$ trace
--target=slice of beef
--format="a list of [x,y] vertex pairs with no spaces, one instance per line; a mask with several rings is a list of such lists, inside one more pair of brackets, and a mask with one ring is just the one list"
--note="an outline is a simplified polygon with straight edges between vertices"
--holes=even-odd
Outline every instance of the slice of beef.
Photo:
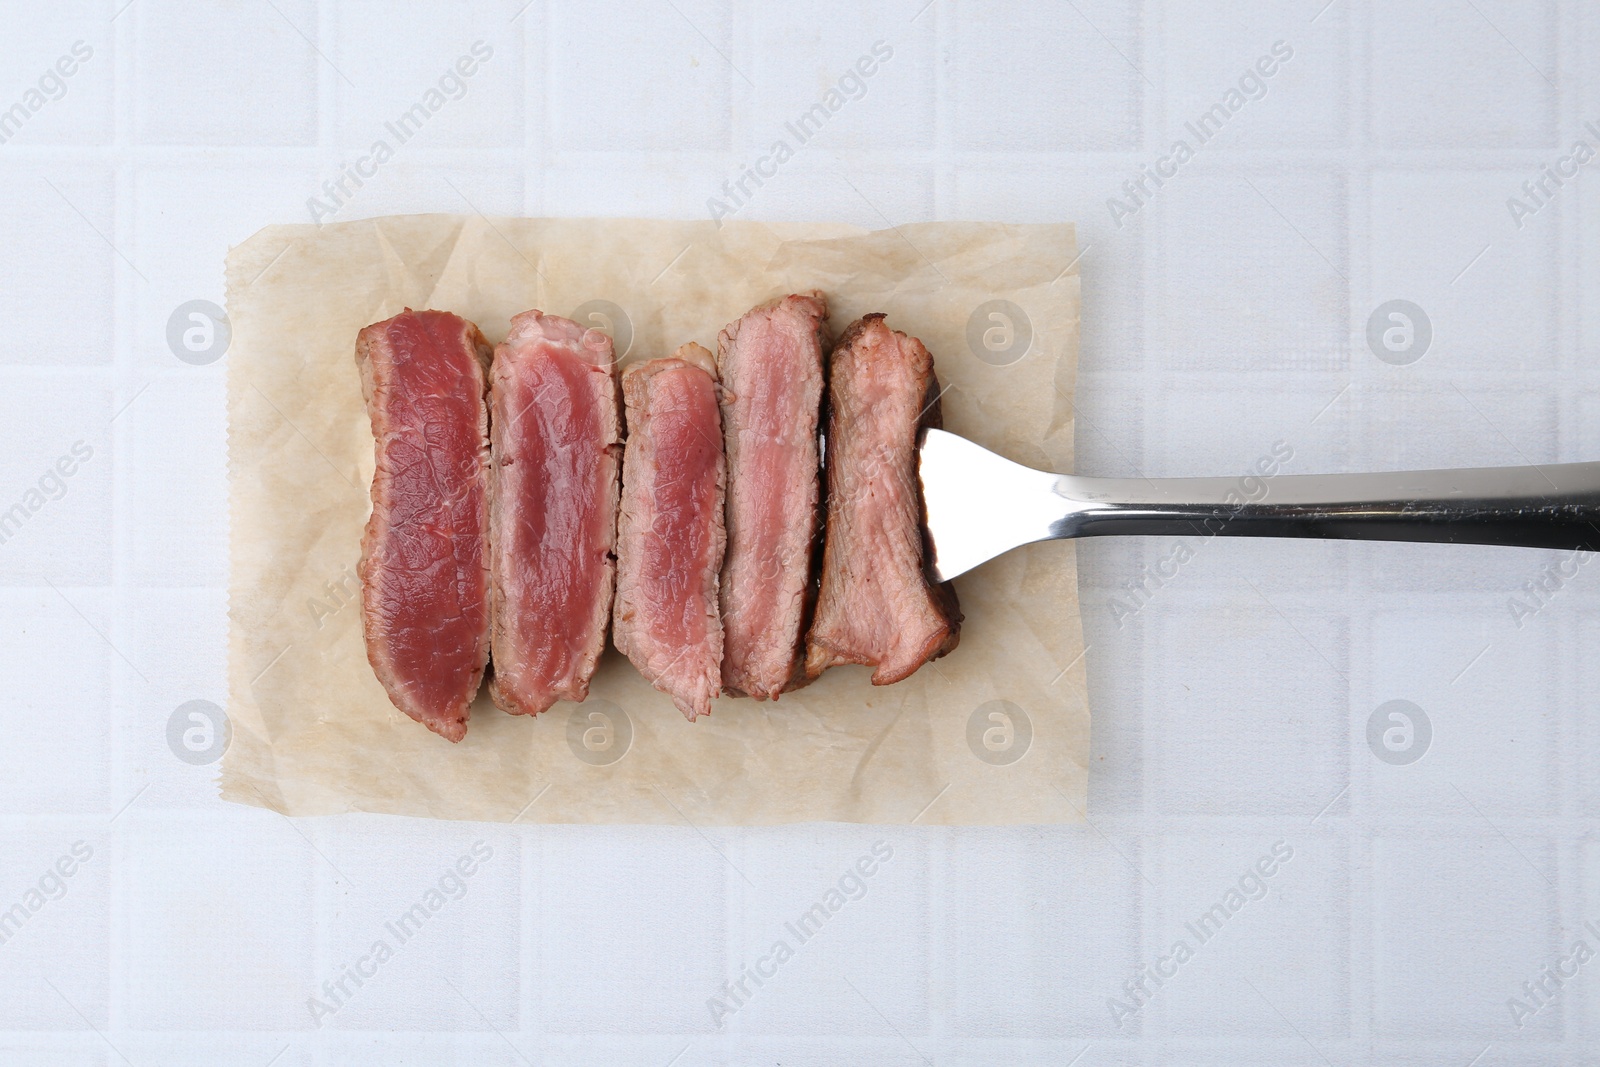
[[366,652],[376,675],[397,709],[454,743],[465,737],[470,705],[481,683],[489,651],[488,498],[488,447],[485,379],[491,348],[475,325],[447,312],[406,310],[393,318],[367,327],[358,334],[355,353],[375,442],[375,468],[371,489],[372,511],[364,533],[359,571]]
[[614,550],[620,456],[620,428],[612,342],[604,333],[534,310],[513,317],[507,340],[495,349],[490,377],[492,460],[491,470],[492,672],[490,691],[495,704],[511,714],[538,714],[562,699],[583,700],[604,645],[615,578]]
[[925,572],[920,491],[916,468],[917,435],[922,425],[937,425],[939,392],[930,354],[920,341],[886,326],[883,314],[871,314],[849,326],[831,356],[827,461],[828,509],[823,568],[816,612],[808,637],[806,672],[813,679],[831,665],[850,663],[874,666],[873,685],[885,685],[904,679],[930,658],[941,656],[956,646],[960,616],[952,586],[931,586]]
[[823,294],[814,292],[785,297],[752,310],[719,335],[718,363],[724,392],[722,413],[728,473],[726,513],[727,547],[721,582],[721,606],[724,631],[723,687],[759,699],[774,698],[797,678],[812,573],[819,489],[818,419],[823,383],[823,340],[827,311]]
[[725,468],[715,364],[709,351],[692,343],[681,346],[673,356],[633,365],[621,376],[627,428],[617,542],[618,582],[613,621],[613,642],[657,689],[668,694],[690,721],[711,711],[711,700],[720,694],[723,633],[718,602],[719,576],[724,554],[724,500]]

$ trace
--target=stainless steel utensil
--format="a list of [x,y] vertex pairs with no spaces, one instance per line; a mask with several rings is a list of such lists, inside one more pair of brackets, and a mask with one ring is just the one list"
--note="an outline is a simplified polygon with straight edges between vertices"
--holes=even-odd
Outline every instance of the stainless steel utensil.
[[1190,534],[1268,537],[1302,537],[1479,544],[1600,551],[1600,463],[1327,475],[1279,475],[1263,482],[1261,498],[1249,501],[1238,478],[1110,479],[1056,474],[1021,466],[950,432],[928,428],[920,444],[919,467],[935,579],[948,580],[1017,546],[1047,539],[1129,534],[1152,535]]

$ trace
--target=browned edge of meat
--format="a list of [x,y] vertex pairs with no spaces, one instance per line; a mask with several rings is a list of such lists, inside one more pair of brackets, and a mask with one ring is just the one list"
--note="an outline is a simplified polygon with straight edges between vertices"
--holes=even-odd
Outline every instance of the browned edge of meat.
[[495,349],[490,374],[491,439],[490,542],[493,666],[489,691],[496,706],[511,714],[540,714],[561,699],[584,701],[607,639],[615,580],[615,539],[621,453],[621,424],[613,342],[603,332],[533,309],[513,317],[507,339]]
[[830,366],[827,466],[828,503],[824,555],[818,603],[807,640],[806,673],[814,679],[832,665],[850,663],[874,666],[873,685],[886,685],[905,679],[927,660],[944,655],[957,645],[961,617],[953,586],[929,582],[922,502],[916,468],[918,431],[939,424],[939,392],[931,355],[921,341],[886,326],[884,314],[875,312],[848,326],[833,351]]
[[719,605],[720,574],[725,551],[724,500],[726,473],[715,362],[711,352],[692,342],[679,347],[672,356],[634,364],[623,373],[622,384],[627,427],[617,539],[618,574],[613,613],[613,641],[650,683],[669,696],[690,721],[711,712],[711,700],[720,695],[723,636]]
[[375,466],[370,493],[373,507],[364,532],[357,571],[361,588],[363,633],[370,665],[397,709],[454,743],[465,737],[471,703],[481,683],[489,653],[488,501],[488,430],[485,392],[491,347],[475,325],[448,312],[407,310],[363,329],[357,336],[355,358],[374,438]]
[[719,333],[717,361],[723,389],[722,412],[727,464],[726,520],[727,544],[720,593],[724,638],[722,681],[726,693],[772,700],[803,676],[803,638],[814,592],[815,545],[819,534],[820,467],[818,427],[823,389],[827,303],[821,291],[785,295],[751,310]]

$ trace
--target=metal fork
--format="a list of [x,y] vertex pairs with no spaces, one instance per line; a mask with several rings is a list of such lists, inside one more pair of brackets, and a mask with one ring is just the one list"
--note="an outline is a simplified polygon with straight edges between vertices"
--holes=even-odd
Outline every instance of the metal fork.
[[1329,538],[1477,544],[1600,551],[1600,463],[1327,475],[1281,475],[1259,482],[1261,497],[1251,501],[1241,478],[1109,479],[1056,474],[1022,466],[947,431],[926,429],[920,444],[919,467],[933,576],[943,582],[1015,547],[1041,540],[1127,534]]

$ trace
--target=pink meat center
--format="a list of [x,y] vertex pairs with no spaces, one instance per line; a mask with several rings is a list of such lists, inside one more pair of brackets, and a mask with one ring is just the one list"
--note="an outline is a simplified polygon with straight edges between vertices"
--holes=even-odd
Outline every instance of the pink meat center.
[[421,312],[397,318],[386,334],[394,356],[388,388],[390,434],[383,443],[384,465],[390,473],[389,528],[383,547],[385,565],[375,591],[395,664],[405,665],[405,683],[423,707],[442,709],[458,705],[478,663],[487,615],[483,568],[483,518],[480,476],[481,387],[471,364],[472,354],[462,341],[460,320],[442,313]]
[[577,666],[573,653],[587,647],[595,602],[599,598],[611,521],[599,505],[609,499],[604,452],[595,445],[608,439],[590,375],[602,372],[570,353],[546,346],[515,379],[503,408],[511,414],[500,440],[507,453],[501,457],[501,503],[509,509],[509,557],[503,590],[514,613],[510,621],[520,635],[517,645],[527,651],[522,668],[537,682],[557,689],[573,676]]

